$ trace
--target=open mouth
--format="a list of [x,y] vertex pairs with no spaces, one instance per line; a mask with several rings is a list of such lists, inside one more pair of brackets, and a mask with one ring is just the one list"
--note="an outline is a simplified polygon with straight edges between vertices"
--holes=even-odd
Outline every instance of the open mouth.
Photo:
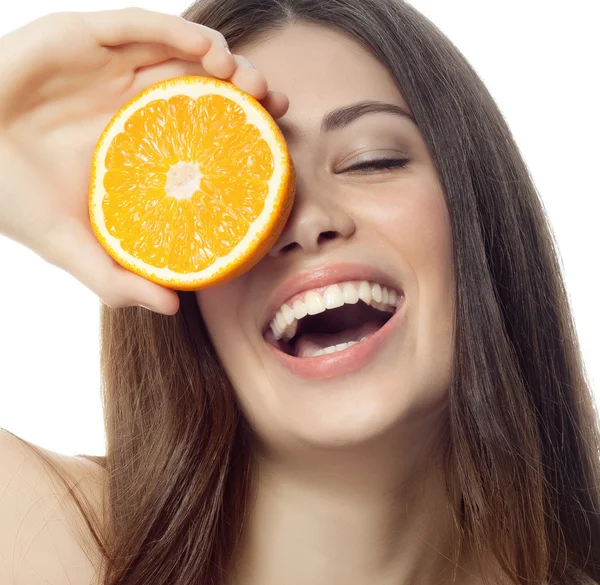
[[344,351],[355,345],[360,344],[376,333],[389,321],[396,311],[403,297],[403,293],[375,282],[361,281],[348,281],[304,292],[291,298],[282,305],[268,324],[264,332],[265,341],[287,355],[297,358],[312,358]]

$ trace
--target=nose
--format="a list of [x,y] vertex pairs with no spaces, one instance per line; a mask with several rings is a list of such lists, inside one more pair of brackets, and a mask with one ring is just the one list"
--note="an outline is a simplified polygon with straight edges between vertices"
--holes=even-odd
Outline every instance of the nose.
[[296,186],[296,194],[292,211],[284,229],[278,240],[269,252],[269,257],[278,258],[290,253],[301,251],[306,254],[313,254],[322,250],[326,246],[345,241],[353,235],[356,229],[355,223],[351,216],[341,207],[333,204],[326,196],[314,191],[309,193],[306,186],[301,187],[297,179]]

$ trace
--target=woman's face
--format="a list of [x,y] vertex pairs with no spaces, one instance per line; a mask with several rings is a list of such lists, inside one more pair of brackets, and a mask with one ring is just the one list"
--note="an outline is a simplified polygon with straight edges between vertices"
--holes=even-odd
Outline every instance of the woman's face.
[[[439,179],[416,123],[398,112],[410,110],[386,69],[359,45],[337,32],[299,23],[242,52],[265,76],[271,89],[282,91],[290,98],[290,109],[278,122],[284,132],[297,174],[295,205],[283,233],[269,254],[248,273],[226,284],[196,292],[199,306],[217,351],[234,386],[243,411],[265,444],[274,449],[305,445],[333,446],[359,443],[415,422],[433,425],[445,402],[452,367],[453,275],[449,217]],[[392,158],[391,168],[364,168],[366,162]],[[268,326],[285,303],[279,321],[288,330]],[[275,335],[292,336],[297,323],[296,335],[288,342],[277,342]],[[365,103],[387,104],[376,111]]]

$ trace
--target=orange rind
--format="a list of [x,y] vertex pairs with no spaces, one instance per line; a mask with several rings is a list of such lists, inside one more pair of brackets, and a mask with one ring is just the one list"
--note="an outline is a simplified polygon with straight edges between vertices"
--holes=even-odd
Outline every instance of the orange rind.
[[96,237],[111,256],[123,267],[158,284],[177,290],[194,290],[222,283],[247,271],[263,257],[277,240],[289,216],[294,196],[295,172],[283,135],[273,118],[257,100],[227,81],[207,77],[187,76],[163,81],[145,90],[122,107],[113,117],[99,139],[93,156],[89,198],[90,221]]

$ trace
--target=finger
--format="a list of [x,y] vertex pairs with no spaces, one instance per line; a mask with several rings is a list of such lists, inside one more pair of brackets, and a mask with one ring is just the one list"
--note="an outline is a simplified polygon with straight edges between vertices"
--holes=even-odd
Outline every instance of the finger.
[[189,54],[168,45],[156,43],[130,43],[111,49],[118,53],[118,58],[121,63],[130,70],[136,70],[140,68],[158,64],[173,59],[177,59],[197,63],[203,55]]
[[136,69],[136,77],[133,85],[141,91],[153,84],[170,78],[187,75],[197,75],[227,79],[232,75],[236,67],[235,61],[232,55],[226,52],[221,48],[213,45],[205,55],[198,60],[192,61],[188,59],[173,58],[148,65],[133,65],[133,60],[138,60],[158,58],[168,53],[168,51],[161,53],[147,48],[129,49],[132,69]]
[[151,86],[162,81],[176,77],[196,75],[201,76],[210,76],[201,63],[195,63],[188,61],[173,59],[161,63],[141,68],[136,71],[134,81],[127,93],[127,97],[136,95]]
[[205,26],[188,21],[177,15],[166,14],[138,8],[127,8],[125,9],[83,13],[86,22],[88,27],[98,42],[105,46],[115,46],[130,43],[147,42],[167,45],[186,53],[197,54],[204,54],[214,43],[226,49],[227,44],[222,34]]
[[289,107],[289,99],[285,94],[278,92],[268,91],[268,84],[263,74],[257,70],[249,59],[245,56],[234,54],[234,58],[237,65],[235,72],[229,80],[240,88],[258,99],[275,119],[284,115]]
[[233,56],[217,44],[213,44],[206,54],[201,58],[202,65],[209,74],[220,79],[229,79],[234,73],[237,65]]
[[267,109],[272,117],[276,119],[282,117],[287,111],[289,107],[289,98],[284,94],[280,92],[269,91],[265,97],[261,100],[261,104]]
[[[136,72],[135,80],[130,89],[128,95],[134,96],[150,86],[163,80],[181,76],[194,75],[207,76],[208,74],[201,64],[188,62],[176,59],[141,69]],[[289,100],[287,96],[280,92],[268,91],[264,98],[259,100],[272,117],[276,119],[281,117],[287,112],[289,105]]]
[[133,297],[134,301],[129,301],[124,305],[119,306],[140,306],[154,312],[166,315],[173,315],[177,313],[180,305],[177,293],[171,289],[167,289],[129,271],[115,263],[114,268],[116,272],[115,279],[116,286],[127,294],[129,298]]
[[247,93],[261,101],[267,95],[268,85],[265,78],[252,64],[246,57],[239,55],[233,55],[236,64],[236,68],[228,80]]
[[[204,65],[205,61],[193,63],[195,62],[178,59],[170,59],[170,60],[137,69],[135,73],[135,79],[129,90],[127,95],[135,95],[153,85],[162,81],[182,76],[191,76],[195,75],[209,77],[215,77],[215,63]],[[231,67],[222,72],[222,78],[226,79],[231,76],[231,69],[236,67],[235,61],[231,57]]]
[[156,43],[131,43],[111,49],[118,53],[119,60],[125,65],[133,70],[162,63],[169,60],[175,59],[192,63],[197,63],[205,59],[209,70],[203,70],[204,75],[209,73],[214,76],[225,78],[231,75],[236,66],[234,57],[218,44],[214,43],[204,54],[192,53],[187,53],[175,47],[169,45]]
[[121,267],[104,249],[89,229],[79,224],[74,224],[55,232],[44,256],[46,260],[70,273],[85,286],[94,292],[108,306],[116,308],[143,304],[155,311],[169,315],[175,314],[179,307],[179,297],[175,291],[156,284]]
[[132,61],[141,61],[145,59],[160,59],[164,61],[150,66],[145,70],[140,67],[136,73],[135,87],[145,87],[141,84],[146,83],[146,87],[164,79],[185,75],[197,75],[217,77],[230,81],[247,93],[259,100],[265,99],[267,92],[267,83],[263,75],[255,69],[246,58],[236,55],[227,60],[222,60],[220,56],[212,60],[210,55],[206,55],[200,63],[177,59],[163,60],[167,55],[171,53],[170,49],[161,50],[148,45],[140,44],[123,47],[124,55]]

